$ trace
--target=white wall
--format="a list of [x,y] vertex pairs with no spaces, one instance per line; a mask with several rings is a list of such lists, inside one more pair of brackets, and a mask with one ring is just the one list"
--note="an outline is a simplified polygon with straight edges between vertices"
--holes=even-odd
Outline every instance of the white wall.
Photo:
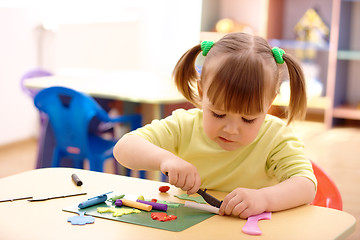
[[[201,0],[136,0],[52,1],[44,1],[42,5],[32,6],[30,1],[23,1],[30,6],[22,8],[0,8],[0,102],[0,145],[6,144],[38,135],[38,114],[31,100],[22,91],[19,84],[21,76],[26,70],[36,67],[42,67],[55,73],[63,68],[90,67],[96,66],[103,69],[113,69],[121,66],[127,68],[136,67],[158,71],[166,71],[170,73],[177,60],[186,50],[199,42],[201,11]],[[84,39],[71,41],[73,35],[61,35],[60,29],[53,31],[43,31],[41,23],[46,23],[46,27],[72,23],[83,24],[100,22],[97,27],[101,26],[104,22],[121,22],[134,16],[138,19],[136,23],[129,21],[138,28],[136,32],[130,31],[126,27],[122,29],[126,42],[132,42],[132,49],[121,46],[123,50],[119,50],[118,42],[124,40],[117,31],[107,46],[101,45],[99,41],[103,43],[107,38],[100,38],[87,44]],[[89,50],[76,48],[83,41],[83,47],[87,46]],[[117,59],[116,54],[124,53],[123,59]],[[98,31],[112,33],[102,27]],[[94,34],[92,27],[87,33]],[[90,62],[87,51],[92,57]],[[115,49],[111,52],[110,44]],[[67,62],[67,55],[72,61]],[[125,58],[133,61],[124,62]]]
[[21,139],[27,138],[34,135],[38,132],[38,114],[34,109],[32,99],[24,95],[20,87],[20,79],[23,72],[37,65],[37,33],[36,28],[41,22],[41,16],[38,12],[23,8],[8,9],[4,8],[0,8],[0,35],[1,33],[0,55],[0,145],[6,144]]

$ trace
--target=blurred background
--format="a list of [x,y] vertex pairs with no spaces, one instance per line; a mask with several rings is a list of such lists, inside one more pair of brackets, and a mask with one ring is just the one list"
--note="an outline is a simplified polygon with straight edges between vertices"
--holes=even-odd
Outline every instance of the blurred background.
[[[227,33],[241,31],[265,37],[271,45],[281,47],[300,61],[305,71],[309,95],[308,110],[305,122],[295,123],[294,127],[307,146],[307,151],[311,159],[321,165],[337,184],[344,200],[344,210],[356,216],[358,223],[360,214],[360,189],[359,185],[360,167],[359,155],[360,133],[359,123],[360,117],[360,2],[345,0],[153,0],[71,0],[26,1],[0,0],[0,114],[0,178],[35,168],[38,140],[40,129],[39,112],[34,108],[33,99],[23,93],[21,86],[21,78],[28,71],[35,68],[45,69],[55,75],[91,75],[96,71],[126,70],[160,72],[170,76],[176,62],[186,50],[204,40],[217,40]],[[279,94],[270,112],[283,118],[287,104],[289,92],[286,71],[283,80]],[[183,105],[164,106],[165,116],[174,109]],[[358,230],[349,239],[360,239],[360,231]]]

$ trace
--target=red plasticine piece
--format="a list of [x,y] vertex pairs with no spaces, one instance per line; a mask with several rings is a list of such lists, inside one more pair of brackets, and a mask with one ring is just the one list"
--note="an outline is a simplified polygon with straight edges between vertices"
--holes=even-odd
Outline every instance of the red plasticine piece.
[[166,192],[171,188],[168,186],[160,186],[159,189],[160,192]]
[[177,219],[177,216],[173,215],[167,215],[166,213],[162,212],[153,212],[152,214],[151,212],[151,217],[153,220],[164,221],[169,221]]

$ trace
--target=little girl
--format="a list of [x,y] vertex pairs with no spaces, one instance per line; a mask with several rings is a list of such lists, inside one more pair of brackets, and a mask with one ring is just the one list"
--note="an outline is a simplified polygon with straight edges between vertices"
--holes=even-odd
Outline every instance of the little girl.
[[[291,208],[311,202],[315,195],[317,182],[312,169],[311,163],[304,154],[303,144],[282,120],[267,113],[279,89],[279,65],[285,62],[289,73],[291,92],[288,114],[288,123],[304,116],[306,109],[306,93],[303,73],[298,63],[281,49],[271,48],[263,38],[242,33],[230,33],[216,43],[205,41],[187,51],[180,59],[175,67],[173,74],[178,89],[185,97],[198,108],[188,110],[178,109],[170,116],[161,120],[155,120],[151,123],[122,137],[115,146],[114,156],[121,164],[131,169],[144,170],[158,170],[169,175],[169,183],[191,194],[196,193],[199,188],[230,192],[224,199],[219,211],[220,215],[233,215],[244,218],[267,211],[278,211]],[[195,60],[201,51],[205,58],[200,77],[195,68]]]

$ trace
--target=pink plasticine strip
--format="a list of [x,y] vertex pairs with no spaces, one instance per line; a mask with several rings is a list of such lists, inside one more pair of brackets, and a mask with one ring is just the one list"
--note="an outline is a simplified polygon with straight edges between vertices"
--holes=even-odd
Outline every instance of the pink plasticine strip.
[[265,212],[260,214],[252,216],[249,217],[246,223],[242,229],[243,232],[250,235],[261,235],[262,233],[258,226],[258,221],[261,220],[270,220],[271,218],[271,212]]

